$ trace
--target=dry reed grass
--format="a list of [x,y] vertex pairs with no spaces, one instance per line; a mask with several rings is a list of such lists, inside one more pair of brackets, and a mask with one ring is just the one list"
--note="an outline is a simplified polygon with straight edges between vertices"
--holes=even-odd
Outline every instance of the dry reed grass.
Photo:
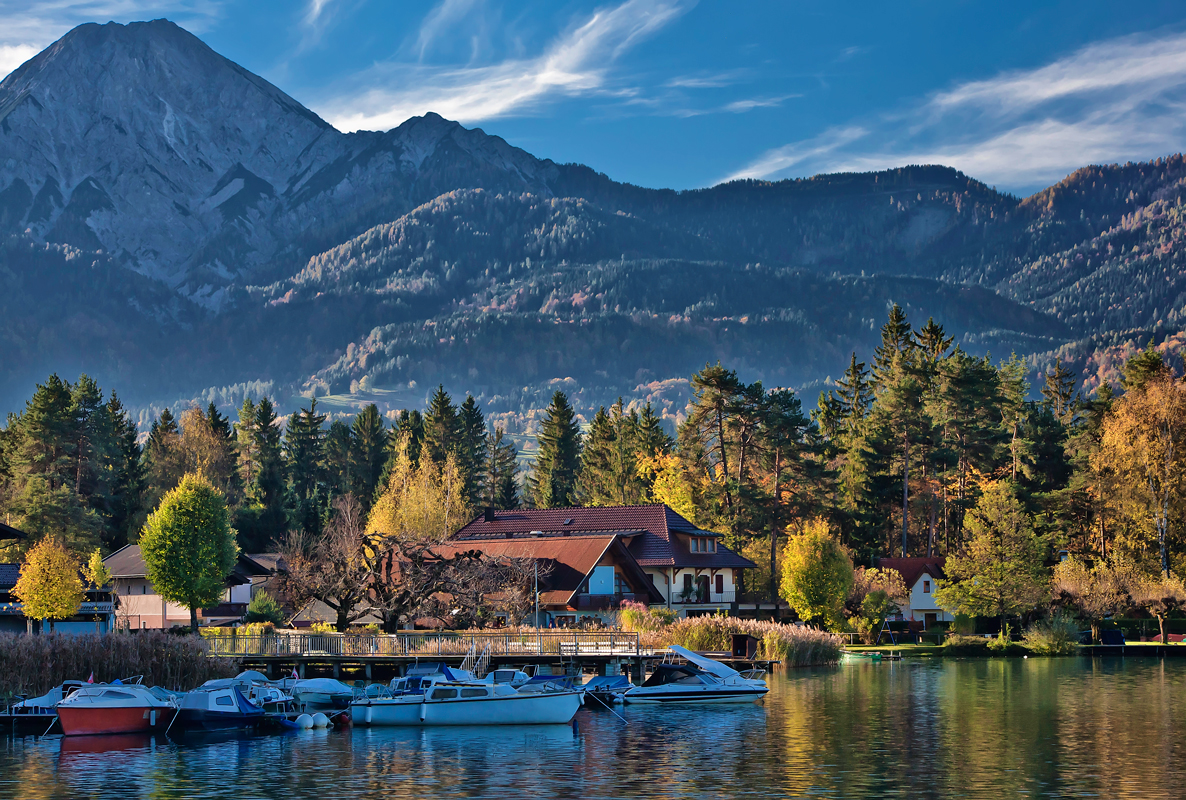
[[681,618],[673,623],[655,630],[639,632],[644,646],[659,648],[674,644],[696,651],[728,652],[732,649],[731,635],[742,633],[752,635],[760,641],[758,657],[778,660],[787,667],[819,665],[838,662],[842,641],[835,635],[816,629],[767,621],[721,616]]
[[86,680],[93,672],[96,683],[143,674],[145,685],[155,685],[179,691],[189,690],[212,678],[230,677],[238,672],[238,660],[208,657],[206,644],[198,637],[172,635],[158,630],[133,633],[100,635],[96,634],[70,635],[62,634],[28,635],[0,633],[0,696],[37,696],[69,679]]

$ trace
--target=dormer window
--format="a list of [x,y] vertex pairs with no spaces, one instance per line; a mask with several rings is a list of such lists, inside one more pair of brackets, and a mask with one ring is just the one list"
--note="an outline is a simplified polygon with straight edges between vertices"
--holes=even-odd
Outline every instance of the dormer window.
[[716,539],[705,537],[691,537],[690,542],[690,551],[694,553],[716,553]]

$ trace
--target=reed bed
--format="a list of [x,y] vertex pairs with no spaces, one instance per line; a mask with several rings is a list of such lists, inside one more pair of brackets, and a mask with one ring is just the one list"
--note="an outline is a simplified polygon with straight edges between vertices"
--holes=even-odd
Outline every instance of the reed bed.
[[0,696],[37,696],[69,679],[85,680],[93,673],[96,683],[143,674],[145,685],[156,685],[179,691],[187,691],[212,678],[231,677],[239,671],[238,660],[208,657],[206,644],[198,637],[172,635],[161,631],[146,631],[136,633],[100,635],[96,634],[68,635],[62,634],[28,635],[0,633]]
[[732,649],[731,635],[744,633],[756,637],[760,642],[759,657],[778,660],[788,667],[836,663],[840,658],[841,639],[825,631],[794,625],[724,616],[705,616],[679,619],[669,624],[651,618],[636,610],[633,616],[619,619],[626,626],[638,630],[643,646],[659,648],[674,644],[696,651],[728,652]]

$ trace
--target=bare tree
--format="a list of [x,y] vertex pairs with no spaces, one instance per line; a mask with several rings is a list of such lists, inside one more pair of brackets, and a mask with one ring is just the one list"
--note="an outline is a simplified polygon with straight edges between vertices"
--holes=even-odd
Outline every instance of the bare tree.
[[336,613],[335,628],[341,632],[369,611],[368,596],[371,580],[371,567],[366,557],[365,520],[360,502],[350,493],[337,499],[332,517],[321,536],[315,537],[300,530],[289,532],[280,549],[284,564],[280,577],[280,589],[294,606],[302,606],[313,600],[319,600]]
[[461,551],[448,556],[439,552],[437,542],[421,538],[415,534],[398,533],[370,537],[368,546],[370,569],[368,600],[371,609],[382,616],[384,632],[393,633],[422,614],[438,613],[441,606],[439,595],[452,595],[481,568],[482,554],[479,550]]

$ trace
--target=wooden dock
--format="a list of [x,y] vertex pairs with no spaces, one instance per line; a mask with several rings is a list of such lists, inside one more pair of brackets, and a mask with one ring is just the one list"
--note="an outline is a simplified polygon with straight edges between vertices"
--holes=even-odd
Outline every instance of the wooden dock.
[[421,662],[439,662],[459,667],[465,659],[485,656],[489,669],[516,667],[549,668],[553,674],[577,674],[582,673],[643,675],[646,664],[663,655],[642,646],[636,633],[579,631],[509,632],[491,631],[412,631],[393,634],[278,634],[258,636],[205,636],[212,657],[237,658],[246,669],[256,669],[273,679],[296,672],[302,677],[327,677],[383,680],[403,674],[408,666]]

